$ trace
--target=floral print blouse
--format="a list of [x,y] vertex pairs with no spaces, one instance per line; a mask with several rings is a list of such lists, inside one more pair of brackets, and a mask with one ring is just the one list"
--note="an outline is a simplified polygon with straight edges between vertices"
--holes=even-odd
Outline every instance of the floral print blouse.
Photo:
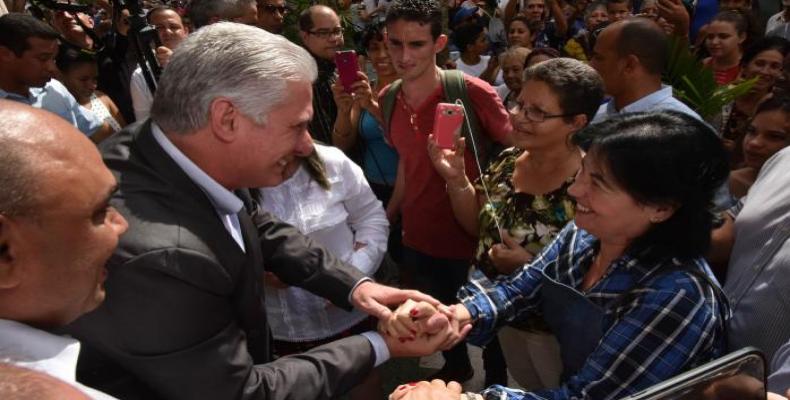
[[559,188],[542,195],[534,195],[515,191],[512,180],[516,159],[523,154],[524,150],[513,147],[505,150],[491,163],[485,173],[475,183],[476,193],[484,193],[482,183],[484,182],[492,199],[482,207],[479,216],[480,223],[479,237],[474,260],[476,266],[489,278],[494,278],[499,274],[488,255],[489,248],[501,241],[492,214],[495,213],[502,227],[530,253],[537,255],[543,247],[551,242],[565,225],[575,217],[575,201],[567,192],[568,187],[573,183],[575,176],[568,177]]

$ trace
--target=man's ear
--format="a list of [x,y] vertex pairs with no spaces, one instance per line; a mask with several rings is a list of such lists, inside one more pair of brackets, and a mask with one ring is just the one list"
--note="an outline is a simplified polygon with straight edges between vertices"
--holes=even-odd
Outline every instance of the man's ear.
[[20,266],[16,254],[14,223],[6,216],[0,215],[0,290],[12,288],[19,285],[21,275]]
[[222,142],[228,143],[234,141],[238,133],[240,113],[239,109],[228,99],[223,97],[218,97],[211,101],[209,108],[209,122],[213,135]]
[[448,39],[447,35],[443,34],[440,34],[440,35],[436,40],[434,44],[434,50],[435,54],[437,54],[444,50],[445,46],[447,45]]
[[624,72],[630,73],[634,73],[636,71],[640,68],[642,68],[641,63],[638,57],[633,54],[629,54],[623,59],[624,67]]

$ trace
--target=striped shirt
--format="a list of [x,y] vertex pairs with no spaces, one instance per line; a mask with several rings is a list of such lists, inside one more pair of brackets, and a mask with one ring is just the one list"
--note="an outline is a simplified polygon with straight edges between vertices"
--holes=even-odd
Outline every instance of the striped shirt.
[[[643,389],[720,356],[724,350],[723,317],[728,311],[726,304],[720,303],[714,289],[700,278],[680,269],[696,269],[715,280],[704,259],[683,260],[668,257],[648,263],[638,254],[625,254],[613,262],[602,279],[584,294],[591,301],[604,310],[604,337],[579,371],[556,388],[529,392],[510,389],[495,385],[482,392],[486,399],[616,399]],[[473,281],[460,289],[459,298],[469,311],[475,323],[467,341],[479,345],[487,343],[499,327],[511,321],[520,321],[535,313],[540,313],[543,272],[559,282],[580,290],[584,276],[599,248],[598,240],[571,221],[530,265],[509,276],[489,280],[477,271]],[[627,293],[624,301],[616,301],[623,293]]]
[[790,255],[790,173],[790,148],[785,148],[770,159],[763,165],[757,179],[746,196],[732,211],[737,215],[735,219],[735,240],[730,259],[725,290],[733,309],[733,317],[730,322],[729,338],[731,350],[747,346],[759,347],[769,361],[779,347],[790,339]]

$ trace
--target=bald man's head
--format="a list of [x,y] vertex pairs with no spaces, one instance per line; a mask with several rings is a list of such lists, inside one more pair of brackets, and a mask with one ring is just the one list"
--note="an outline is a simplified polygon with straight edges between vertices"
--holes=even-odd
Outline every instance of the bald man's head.
[[89,400],[89,397],[72,386],[56,378],[45,373],[9,364],[5,363],[0,363],[0,398],[7,400]]
[[633,17],[615,23],[606,28],[617,30],[618,32],[615,46],[622,58],[631,55],[635,55],[648,73],[655,75],[661,75],[665,67],[668,60],[668,39],[666,34],[655,21],[647,18]]
[[126,220],[108,204],[117,186],[115,179],[104,164],[98,151],[90,140],[69,124],[54,114],[22,104],[0,100],[0,193],[0,319],[8,319],[44,329],[62,326],[97,307],[104,299],[105,264],[116,247],[119,237],[127,228]]
[[0,188],[0,215],[16,215],[29,214],[37,208],[39,195],[43,189],[36,177],[45,166],[46,160],[56,154],[72,150],[61,144],[76,142],[86,145],[87,138],[72,126],[54,114],[16,102],[0,100],[0,166]]

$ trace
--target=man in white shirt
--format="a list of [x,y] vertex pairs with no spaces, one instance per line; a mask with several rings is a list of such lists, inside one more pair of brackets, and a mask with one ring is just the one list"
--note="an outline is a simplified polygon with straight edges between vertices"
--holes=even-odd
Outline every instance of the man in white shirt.
[[74,339],[53,335],[48,331],[65,325],[99,306],[104,299],[105,264],[117,245],[119,236],[127,229],[126,220],[107,204],[116,187],[116,180],[103,163],[95,146],[72,126],[53,114],[11,101],[0,100],[0,177],[0,266],[0,362],[10,363],[45,372],[73,385],[93,398],[100,399],[111,397],[76,383],[76,366],[81,344]]
[[672,87],[661,84],[661,76],[668,57],[668,44],[666,35],[654,21],[644,18],[630,18],[611,24],[600,33],[596,42],[590,64],[602,77],[606,93],[612,97],[609,101],[601,105],[592,122],[596,123],[611,115],[629,112],[671,110],[678,111],[700,119],[699,115],[672,95]]
[[[12,13],[0,17],[0,98],[16,101],[49,111],[56,114],[76,127],[86,135],[91,136],[102,128],[103,122],[94,113],[78,104],[72,94],[60,82],[53,78],[58,72],[55,62],[55,58],[58,52],[58,34],[49,26],[31,16],[19,13]],[[104,133],[100,131],[96,136],[103,137]]]

